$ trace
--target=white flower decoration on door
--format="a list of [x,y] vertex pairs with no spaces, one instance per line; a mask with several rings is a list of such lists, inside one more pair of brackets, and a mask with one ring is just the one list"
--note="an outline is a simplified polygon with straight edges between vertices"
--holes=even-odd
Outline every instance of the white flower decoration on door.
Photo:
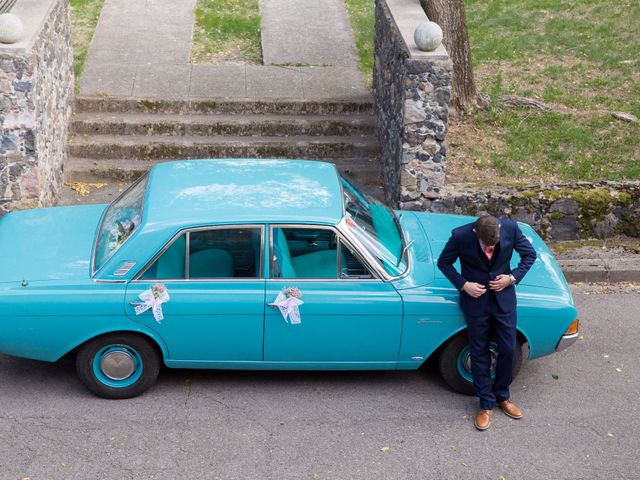
[[296,287],[288,287],[279,292],[274,302],[269,304],[269,305],[277,307],[280,311],[285,321],[285,322],[293,324],[301,324],[301,317],[299,309],[299,306],[304,303],[300,298],[303,296],[300,290]]

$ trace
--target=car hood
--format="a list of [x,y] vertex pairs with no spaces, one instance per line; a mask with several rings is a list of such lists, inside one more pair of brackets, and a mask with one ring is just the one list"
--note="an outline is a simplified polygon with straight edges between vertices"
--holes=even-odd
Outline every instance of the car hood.
[[[569,287],[559,266],[553,255],[544,242],[528,224],[518,223],[521,229],[536,251],[538,258],[520,284],[544,288],[559,289],[563,291],[569,291]],[[414,214],[430,244],[433,257],[435,263],[450,236],[453,229],[477,220],[475,217],[457,215],[415,212]],[[516,267],[520,260],[519,255],[514,251],[511,264],[512,269]],[[435,267],[435,279],[445,279],[444,275]],[[455,265],[459,272],[459,261]]]
[[55,280],[66,280],[78,278],[88,278],[90,274],[90,257],[98,224],[106,205],[88,205],[84,206],[57,207],[11,212],[0,219],[0,249],[3,253],[0,257],[0,282]]

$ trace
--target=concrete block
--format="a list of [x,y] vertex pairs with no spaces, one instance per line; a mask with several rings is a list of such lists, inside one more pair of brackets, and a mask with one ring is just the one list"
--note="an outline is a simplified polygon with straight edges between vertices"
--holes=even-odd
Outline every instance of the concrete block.
[[189,98],[215,98],[234,97],[243,98],[247,97],[246,78],[246,65],[193,65],[192,70]]
[[246,70],[246,85],[247,97],[252,98],[303,98],[303,86],[302,75],[297,69],[291,68],[247,65]]
[[130,97],[132,94],[136,72],[136,67],[131,65],[109,64],[98,64],[88,63],[85,68],[85,73],[79,78],[80,92],[83,95],[102,95],[122,97]]
[[191,77],[191,65],[169,65],[165,66],[138,66],[135,83],[133,90],[133,96],[141,98],[184,98],[188,96],[189,92]]

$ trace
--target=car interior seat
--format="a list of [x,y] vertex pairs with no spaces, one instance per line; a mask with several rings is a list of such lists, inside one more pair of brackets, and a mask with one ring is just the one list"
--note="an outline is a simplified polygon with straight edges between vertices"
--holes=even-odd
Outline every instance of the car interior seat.
[[185,278],[185,256],[186,240],[184,235],[181,235],[160,257],[157,261],[157,265],[155,278],[160,279],[181,279]]
[[276,271],[274,276],[278,278],[337,278],[337,261],[336,250],[331,249],[318,251],[291,257],[287,241],[282,229],[275,229],[274,241],[273,242],[274,254],[276,258]]
[[233,260],[231,254],[225,250],[214,248],[209,248],[203,250],[197,251],[190,254],[189,261],[189,278],[234,278]]

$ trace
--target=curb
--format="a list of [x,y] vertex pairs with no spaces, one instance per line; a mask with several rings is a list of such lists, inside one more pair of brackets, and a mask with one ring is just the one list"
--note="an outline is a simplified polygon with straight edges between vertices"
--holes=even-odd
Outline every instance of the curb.
[[613,283],[620,282],[640,282],[640,256],[613,260],[606,260],[594,258],[586,259],[558,259],[558,262],[564,274],[566,279],[569,283],[584,282],[584,283],[595,282]]

